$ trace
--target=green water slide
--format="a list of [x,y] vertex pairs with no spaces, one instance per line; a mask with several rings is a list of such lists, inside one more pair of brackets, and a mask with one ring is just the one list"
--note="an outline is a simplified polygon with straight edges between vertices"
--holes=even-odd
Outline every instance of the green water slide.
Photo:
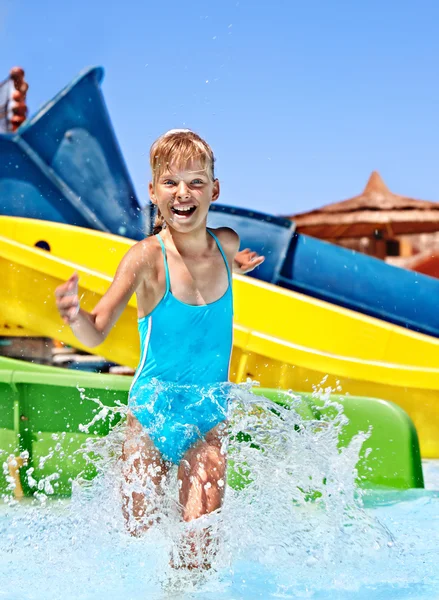
[[[131,378],[113,375],[102,375],[64,370],[4,358],[0,358],[0,462],[4,465],[0,477],[0,493],[7,492],[16,464],[23,465],[15,472],[24,494],[30,496],[40,487],[40,491],[59,496],[68,496],[71,492],[71,481],[81,474],[88,479],[95,475],[94,468],[87,463],[82,452],[78,451],[87,438],[105,436],[122,417],[120,413],[109,410],[105,416],[105,408],[126,405]],[[424,487],[417,433],[409,417],[401,408],[390,402],[362,397],[330,396],[331,406],[326,407],[323,402],[305,393],[295,394],[293,401],[289,394],[275,389],[253,389],[255,394],[269,398],[277,405],[290,408],[298,413],[301,419],[328,422],[339,417],[333,404],[340,404],[348,421],[340,430],[339,449],[346,447],[357,433],[370,431],[370,436],[363,445],[356,468],[358,484],[366,488],[387,488],[402,489]],[[237,488],[242,482],[230,468],[229,483]],[[80,427],[93,421],[99,412],[101,417],[86,432]]]

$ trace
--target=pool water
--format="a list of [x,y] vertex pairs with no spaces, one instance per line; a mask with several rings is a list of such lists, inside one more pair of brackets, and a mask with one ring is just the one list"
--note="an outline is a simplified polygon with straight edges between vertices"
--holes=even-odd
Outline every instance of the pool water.
[[[252,481],[243,491],[228,489],[222,511],[188,525],[180,522],[176,508],[176,481],[170,478],[169,493],[163,501],[162,519],[142,538],[133,538],[126,533],[120,509],[120,465],[118,459],[122,428],[113,432],[94,449],[100,456],[98,477],[92,482],[75,482],[71,500],[55,500],[39,492],[35,499],[18,502],[6,496],[0,511],[0,599],[15,600],[129,600],[169,598],[212,600],[289,598],[342,599],[439,599],[439,461],[424,461],[425,489],[400,492],[362,492],[355,486],[355,463],[362,445],[367,442],[367,436],[357,436],[343,453],[337,449],[337,425],[304,422],[292,411],[279,417],[279,412],[268,411],[261,428],[261,414],[254,410],[254,396],[247,392],[241,395],[239,410],[231,428],[251,430],[253,443],[244,445],[232,458],[251,470]],[[221,542],[217,553],[212,558],[213,569],[206,573],[180,572],[170,568],[169,561],[177,540],[187,533],[188,527],[195,536],[208,527]]]

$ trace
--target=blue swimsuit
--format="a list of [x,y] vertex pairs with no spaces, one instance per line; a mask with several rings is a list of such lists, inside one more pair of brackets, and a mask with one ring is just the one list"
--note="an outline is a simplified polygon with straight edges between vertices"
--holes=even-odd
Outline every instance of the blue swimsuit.
[[175,298],[171,291],[170,278],[165,247],[159,233],[157,237],[162,249],[166,278],[166,290],[164,296],[151,313],[138,321],[141,346],[141,359],[129,393],[129,407],[134,416],[139,420],[165,460],[177,464],[189,448],[215,426],[227,418],[228,376],[232,346],[233,320],[232,278],[225,254],[216,236],[208,229],[209,234],[213,237],[224,260],[227,269],[229,285],[224,295],[216,301],[206,305],[189,305]]

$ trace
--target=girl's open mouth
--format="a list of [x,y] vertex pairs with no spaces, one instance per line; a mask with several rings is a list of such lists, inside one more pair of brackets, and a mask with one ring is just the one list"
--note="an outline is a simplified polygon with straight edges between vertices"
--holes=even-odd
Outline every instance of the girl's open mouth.
[[181,217],[188,217],[192,215],[195,211],[197,206],[193,205],[187,205],[189,206],[173,207],[171,208],[171,212]]

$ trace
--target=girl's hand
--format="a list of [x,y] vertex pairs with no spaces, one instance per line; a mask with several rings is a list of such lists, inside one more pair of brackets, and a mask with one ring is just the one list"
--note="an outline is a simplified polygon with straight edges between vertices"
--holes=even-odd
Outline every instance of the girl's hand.
[[248,248],[240,251],[235,255],[234,262],[234,272],[238,274],[243,274],[247,273],[251,271],[264,262],[265,258],[264,256],[259,256],[256,252],[252,251]]
[[80,307],[78,293],[78,274],[75,272],[69,279],[68,281],[56,288],[55,292],[57,308],[64,322],[69,325],[75,320],[78,315]]

